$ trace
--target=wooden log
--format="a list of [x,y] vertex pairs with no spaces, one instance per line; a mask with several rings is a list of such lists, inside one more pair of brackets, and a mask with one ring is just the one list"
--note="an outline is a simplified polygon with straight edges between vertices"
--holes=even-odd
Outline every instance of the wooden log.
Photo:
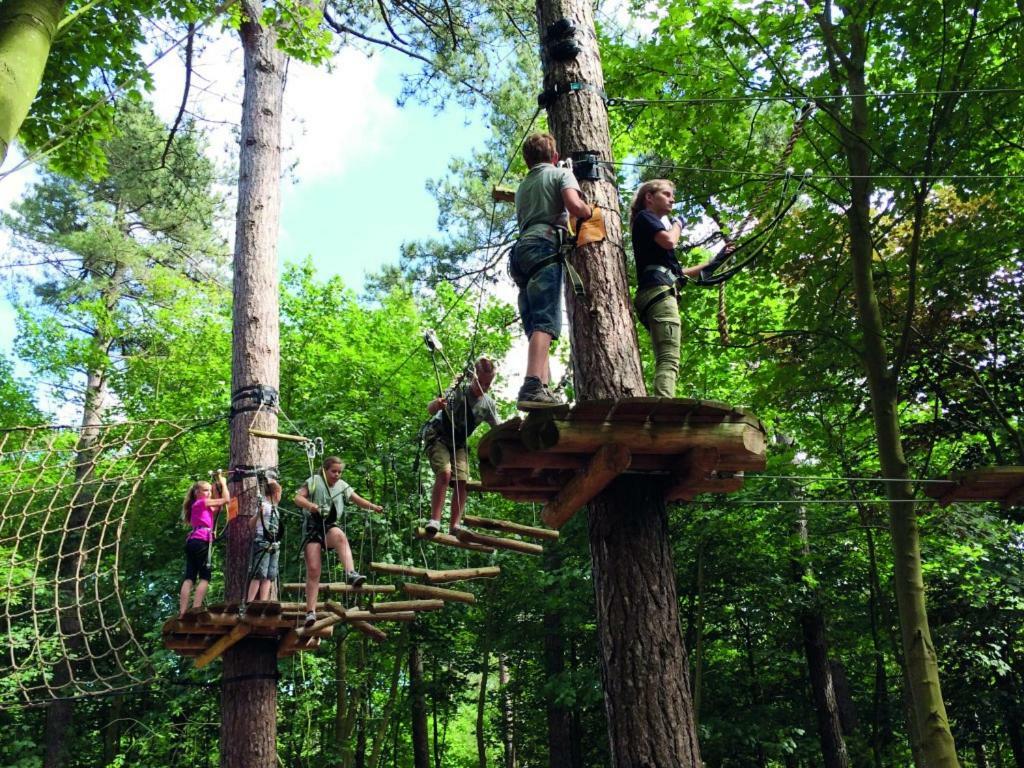
[[700,446],[687,451],[677,464],[676,479],[667,486],[664,495],[665,500],[691,501],[696,494],[692,489],[697,483],[708,479],[711,473],[717,466],[720,456],[718,449],[711,446]]
[[296,628],[296,632],[299,637],[311,636],[344,620],[344,616],[340,616],[335,613],[332,613],[324,618],[320,618],[311,625]]
[[448,534],[438,533],[432,536],[428,536],[424,528],[417,528],[415,534],[416,538],[426,540],[438,544],[475,551],[484,554],[490,554],[494,552],[493,548],[471,543],[464,543],[460,541],[455,537]]
[[347,609],[339,603],[332,601],[327,601],[324,606],[328,611],[344,618],[346,614]]
[[299,640],[299,636],[296,629],[291,629],[282,639],[278,644],[277,653],[277,657],[281,658],[294,652]]
[[486,566],[477,568],[448,570],[444,571],[434,570],[428,570],[425,579],[429,584],[437,584],[450,583],[456,581],[471,580],[483,578],[493,578],[500,575],[500,566]]
[[541,545],[509,538],[505,538],[487,535],[463,527],[459,534],[458,539],[464,543],[469,543],[526,554],[538,555],[544,553]]
[[467,491],[471,493],[497,493],[503,497],[510,500],[520,502],[546,502],[551,500],[557,493],[561,489],[553,488],[542,491],[534,490],[530,491],[501,489],[489,488],[476,481],[467,482]]
[[515,190],[509,187],[503,186],[494,186],[491,194],[493,202],[515,202]]
[[553,469],[576,470],[585,467],[588,457],[583,454],[563,454],[539,453],[526,448],[520,440],[495,440],[490,444],[488,455],[480,459],[486,458],[496,470],[503,472],[508,470],[546,468]]
[[613,480],[629,466],[632,454],[626,446],[613,444],[602,446],[594,455],[588,467],[567,484],[554,500],[545,505],[541,513],[542,520],[549,526],[556,529],[561,527],[576,511],[604,489]]
[[[319,591],[327,591],[332,593],[347,594],[383,594],[392,593],[396,591],[395,585],[364,585],[360,587],[356,587],[340,582],[332,582],[319,584]],[[305,591],[305,583],[287,583],[282,586],[282,591]]]
[[352,627],[363,634],[368,636],[377,641],[382,641],[387,639],[387,634],[373,625],[363,621],[355,621],[350,623]]
[[219,625],[191,622],[185,622],[175,619],[168,629],[168,624],[165,624],[162,632],[165,635],[221,635],[226,633],[229,629],[224,625]]
[[247,432],[252,436],[281,441],[297,442],[301,443],[312,442],[305,436],[264,431],[250,428]]
[[1002,500],[1001,505],[1003,509],[1008,509],[1012,507],[1020,505],[1024,500],[1024,484],[1022,484],[1011,490]]
[[195,636],[183,637],[172,637],[164,638],[164,645],[167,649],[178,652],[187,651],[193,651],[202,652],[209,646],[209,642],[199,639]]
[[476,600],[474,593],[453,590],[414,583],[404,583],[402,586],[403,591],[409,596],[416,599],[440,599],[444,601],[459,602],[467,604],[475,604]]
[[375,563],[370,563],[370,569],[378,572],[422,578],[430,583],[448,583],[448,582],[481,578],[491,578],[500,575],[500,566],[489,566],[477,568],[445,570],[436,570],[386,563]]
[[557,419],[549,419],[523,425],[522,436],[524,444],[532,450],[544,450],[560,453],[593,453],[604,444],[619,444],[636,454],[679,454],[694,448],[703,447],[716,448],[721,456],[719,468],[729,470],[762,470],[765,466],[765,437],[761,430],[744,423],[728,423],[701,425],[691,425],[644,423],[628,423],[624,424],[570,421]]
[[372,614],[384,613],[430,611],[443,609],[445,604],[443,600],[439,599],[426,599],[422,600],[392,601],[380,603],[371,603],[369,607]]
[[216,612],[207,611],[196,618],[195,623],[225,627],[233,627],[239,623],[239,617],[238,613]]
[[352,622],[361,621],[368,622],[395,621],[410,622],[414,620],[417,615],[416,611],[388,612],[374,614],[369,611],[349,611],[346,616],[346,622]]
[[235,644],[248,635],[252,628],[249,624],[238,624],[227,634],[220,638],[204,652],[196,658],[195,663],[196,668],[201,668],[205,666],[215,659]]
[[464,515],[463,521],[466,525],[476,528],[483,528],[547,540],[557,541],[560,536],[558,531],[526,525],[504,520],[483,518],[469,515]]

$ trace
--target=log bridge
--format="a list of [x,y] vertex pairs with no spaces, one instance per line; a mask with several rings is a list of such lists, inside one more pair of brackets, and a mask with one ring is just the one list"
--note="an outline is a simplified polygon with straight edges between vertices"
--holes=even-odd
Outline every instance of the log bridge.
[[663,485],[666,502],[686,502],[703,493],[732,493],[742,488],[744,472],[764,470],[766,433],[761,421],[746,410],[718,402],[671,398],[625,398],[616,400],[590,400],[575,405],[529,412],[525,419],[516,418],[494,427],[478,445],[481,481],[468,484],[471,492],[496,492],[511,500],[544,503],[541,518],[545,524],[556,530],[623,472],[655,475]]

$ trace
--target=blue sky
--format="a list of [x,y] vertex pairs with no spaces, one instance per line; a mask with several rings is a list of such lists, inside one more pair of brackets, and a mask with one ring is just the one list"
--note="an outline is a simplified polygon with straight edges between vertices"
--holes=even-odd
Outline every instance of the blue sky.
[[[320,276],[340,275],[351,288],[361,289],[366,275],[398,260],[401,242],[434,236],[437,231],[437,206],[424,187],[428,179],[443,176],[450,157],[465,154],[483,141],[489,131],[481,116],[457,108],[440,112],[413,102],[397,108],[401,73],[414,71],[414,63],[392,51],[371,57],[349,49],[336,59],[329,71],[292,63],[289,69],[283,142],[286,162],[295,167],[283,184],[279,252],[281,263],[311,257]],[[195,68],[196,98],[189,107],[211,118],[211,155],[222,162],[236,150],[229,123],[237,123],[240,107],[240,53],[232,39],[210,40]],[[158,110],[169,121],[177,110],[183,75],[182,64],[169,56],[154,69],[156,90],[153,96]],[[31,168],[0,181],[0,211],[18,199],[32,179]],[[0,300],[0,353],[10,353],[13,334],[13,312],[4,295]]]

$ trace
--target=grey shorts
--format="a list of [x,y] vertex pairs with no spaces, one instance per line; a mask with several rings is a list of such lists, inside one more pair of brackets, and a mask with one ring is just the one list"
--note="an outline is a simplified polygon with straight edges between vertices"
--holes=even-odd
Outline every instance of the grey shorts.
[[511,256],[511,272],[519,287],[518,305],[525,332],[528,338],[536,331],[542,331],[557,339],[560,335],[562,314],[561,307],[563,275],[563,267],[560,261],[549,264],[533,274],[527,282],[525,278],[538,264],[558,254],[557,243],[541,238],[522,238],[514,245]]
[[279,572],[279,563],[280,547],[279,543],[269,543],[258,539],[254,541],[252,560],[250,568],[252,574],[251,579],[276,579]]

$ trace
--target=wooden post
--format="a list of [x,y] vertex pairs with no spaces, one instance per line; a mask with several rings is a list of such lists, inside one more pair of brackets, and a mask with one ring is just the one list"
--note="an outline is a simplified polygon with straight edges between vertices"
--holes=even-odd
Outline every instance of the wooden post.
[[242,639],[251,632],[252,626],[248,624],[238,624],[233,627],[229,633],[221,637],[196,659],[195,664],[196,668],[200,668],[204,667]]
[[573,478],[552,501],[545,505],[541,513],[542,521],[553,528],[560,528],[575,512],[598,494],[613,480],[629,467],[631,456],[630,451],[622,445],[605,445],[596,452],[588,467]]
[[[277,420],[274,408],[258,408],[258,398],[233,396],[257,385],[279,388],[279,317],[277,245],[280,204],[280,139],[286,57],[276,44],[276,33],[260,23],[263,12],[262,0],[242,0],[240,33],[244,59],[244,89],[240,136],[239,177],[234,256],[232,350],[232,390],[235,409],[231,424],[230,466],[277,467],[277,441],[252,438],[249,428],[277,432]],[[233,681],[221,687],[220,759],[222,768],[276,768],[277,663],[274,643],[249,637],[230,648],[224,656],[223,679]],[[229,525],[225,577],[226,600],[244,600],[252,536],[248,517],[256,512],[257,496],[252,478],[232,484],[233,495],[239,498],[238,515]]]
[[[664,768],[699,768],[701,762],[690,696],[688,665],[679,627],[675,569],[669,544],[665,503],[648,478],[621,475],[589,504],[588,525],[598,629],[599,652],[610,745],[610,762],[613,768],[642,765]],[[619,249],[623,239],[618,213],[620,207],[614,173],[600,164],[600,180],[580,182],[585,199],[606,209],[607,239],[581,247],[570,259],[583,279],[588,298],[578,302],[571,293],[567,296],[576,391],[581,401],[643,396],[645,391],[627,280],[626,259]],[[561,155],[569,156],[575,151],[593,151],[601,161],[612,161],[607,114],[603,98],[604,83],[593,18],[593,5],[587,0],[536,0],[545,92],[552,93],[547,115]],[[569,61],[557,61],[547,53],[548,28],[563,17],[579,30],[574,39],[581,52]],[[635,589],[639,573],[646,588]]]

